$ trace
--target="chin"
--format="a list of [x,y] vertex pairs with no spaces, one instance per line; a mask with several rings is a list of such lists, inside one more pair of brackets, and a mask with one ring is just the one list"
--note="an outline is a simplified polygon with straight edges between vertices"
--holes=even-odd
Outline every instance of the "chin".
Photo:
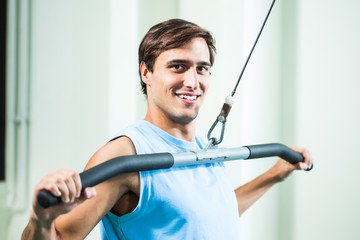
[[173,118],[175,121],[176,122],[182,124],[188,124],[192,122],[196,119],[197,115],[198,114],[196,114],[191,116],[189,115],[177,116],[173,116]]

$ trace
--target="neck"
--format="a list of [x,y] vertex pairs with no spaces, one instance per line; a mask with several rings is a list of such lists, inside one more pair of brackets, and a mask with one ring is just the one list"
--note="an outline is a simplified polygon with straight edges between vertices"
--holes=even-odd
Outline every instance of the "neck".
[[169,118],[169,117],[162,115],[158,115],[155,117],[151,115],[148,111],[144,119],[145,120],[153,124],[171,135],[181,140],[188,141],[195,141],[196,125],[195,119],[190,122],[188,123],[183,123]]

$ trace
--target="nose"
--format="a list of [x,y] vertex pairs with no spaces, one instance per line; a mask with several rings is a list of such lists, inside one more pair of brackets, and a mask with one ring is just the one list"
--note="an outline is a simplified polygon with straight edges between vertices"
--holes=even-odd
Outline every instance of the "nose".
[[196,89],[199,88],[199,83],[198,74],[195,68],[190,68],[185,76],[185,78],[183,82],[184,86],[192,89]]

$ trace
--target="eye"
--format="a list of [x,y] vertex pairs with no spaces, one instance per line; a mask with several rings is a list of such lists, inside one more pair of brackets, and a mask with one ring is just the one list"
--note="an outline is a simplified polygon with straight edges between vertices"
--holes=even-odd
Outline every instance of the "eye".
[[173,64],[175,65],[171,65],[170,68],[171,69],[175,72],[182,73],[180,72],[184,72],[186,71],[186,67],[184,65],[178,64]]
[[172,68],[176,70],[179,70],[183,69],[183,66],[179,65],[173,65]]
[[198,72],[203,73],[204,73],[204,74],[209,72],[209,67],[207,66],[198,66],[197,69]]

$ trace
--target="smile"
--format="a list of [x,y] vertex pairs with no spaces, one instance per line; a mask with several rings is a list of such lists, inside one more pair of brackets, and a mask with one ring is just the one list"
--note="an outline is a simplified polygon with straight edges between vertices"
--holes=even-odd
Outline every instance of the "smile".
[[198,96],[192,95],[193,96],[181,94],[179,95],[178,96],[178,97],[183,99],[192,101],[196,100]]

